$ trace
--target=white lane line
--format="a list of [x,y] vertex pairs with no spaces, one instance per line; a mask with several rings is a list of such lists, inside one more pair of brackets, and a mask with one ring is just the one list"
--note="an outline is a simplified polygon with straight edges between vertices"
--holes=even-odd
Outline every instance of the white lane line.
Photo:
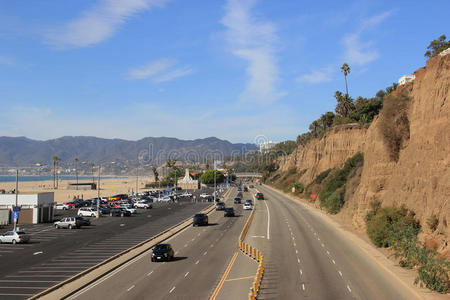
[[267,233],[267,239],[270,240],[270,212],[267,204],[266,201],[263,201],[266,207],[268,215]]
[[295,252],[296,250],[296,254],[298,254],[298,250],[296,248]]
[[172,288],[172,289],[168,292],[171,293],[175,290],[175,286],[173,287]]
[[300,259],[298,257],[297,259],[298,263],[300,263]]
[[323,247],[325,247],[323,243],[320,245]]
[[347,285],[347,288],[351,294],[352,291],[350,287],[348,286],[350,285]]
[[339,270],[338,272],[341,277],[343,276],[342,272]]
[[188,245],[189,244],[185,244],[184,247],[187,247]]
[[201,233],[198,233],[197,236],[200,236]]
[[330,254],[330,252],[328,250],[326,251],[329,256]]
[[216,242],[218,242],[219,238],[218,239],[217,237]]
[[189,271],[183,276],[186,277],[187,277],[189,273]]
[[296,243],[295,242],[293,243],[294,247],[296,247]]
[[194,241],[195,239],[196,238],[192,238],[191,241]]
[[301,276],[303,273],[301,268],[299,271]]
[[305,285],[303,283],[302,286],[303,291],[305,291]]
[[149,276],[153,273],[153,272],[153,270],[146,275]]
[[210,246],[211,248],[214,247],[214,244],[211,244]]
[[43,253],[43,251],[36,251],[38,252],[34,252],[33,255],[38,255]]
[[332,260],[333,264],[336,264],[335,260]]
[[180,252],[178,251],[176,251],[175,254],[176,255]]
[[197,260],[195,264],[199,264],[199,260]]
[[132,290],[135,286],[136,285],[133,285],[127,289],[128,292]]
[[206,251],[203,253],[204,257],[207,253],[207,251]]

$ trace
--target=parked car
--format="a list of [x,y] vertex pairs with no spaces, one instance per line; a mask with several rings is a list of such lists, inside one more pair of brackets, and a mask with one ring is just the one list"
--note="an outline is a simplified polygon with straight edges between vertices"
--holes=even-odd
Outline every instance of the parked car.
[[199,214],[194,215],[193,220],[193,226],[209,225],[208,224],[208,216],[206,214],[202,213],[197,213]]
[[256,199],[260,200],[264,200],[264,196],[263,193],[258,192],[257,194],[256,192]]
[[202,193],[201,195],[200,193],[200,198],[204,199],[208,199],[212,196],[206,193]]
[[220,210],[224,210],[225,208],[225,203],[220,201],[218,202],[216,202],[216,206],[215,207],[216,211]]
[[180,195],[182,197],[191,197],[194,195],[192,193],[186,192]]
[[110,213],[111,208],[110,207],[106,205],[103,205],[99,207],[99,209],[102,215],[106,215]]
[[131,213],[128,211],[124,209],[120,208],[112,208],[110,211],[110,216],[121,216],[119,217],[127,216],[131,216]]
[[137,212],[136,208],[131,207],[131,205],[129,206],[123,206],[120,208],[124,209],[132,214],[137,214]]
[[[97,211],[96,207],[80,207],[77,214],[79,216],[89,217],[93,217],[97,216]],[[101,214],[101,212],[99,209],[99,213]]]
[[172,200],[173,199],[169,196],[165,196],[161,198],[159,198],[160,203],[161,202],[171,202]]
[[58,229],[63,228],[67,228],[71,229],[75,228],[79,228],[82,226],[80,221],[78,220],[74,217],[66,217],[68,218],[64,218],[59,221],[54,222],[55,227]]
[[239,197],[235,197],[234,200],[235,205],[236,204],[240,204],[241,202],[241,198]]
[[90,226],[91,224],[90,220],[86,218],[79,216],[75,217],[75,219],[79,222],[81,226]]
[[0,236],[0,243],[10,243],[14,244],[19,243],[28,243],[30,240],[30,236],[23,231],[9,231],[1,235]]
[[64,203],[70,207],[68,208],[75,208],[75,203],[72,201]]
[[70,209],[70,206],[66,203],[59,203],[55,205],[55,209],[60,210],[65,210]]
[[233,207],[226,207],[224,210],[224,217],[234,217],[235,215]]
[[135,209],[136,208],[151,209],[152,208],[152,204],[150,202],[143,200],[140,201],[136,202],[134,205]]
[[166,261],[173,260],[174,258],[174,251],[171,245],[166,243],[162,243],[160,244],[156,244],[152,252],[151,259],[152,262],[166,260]]

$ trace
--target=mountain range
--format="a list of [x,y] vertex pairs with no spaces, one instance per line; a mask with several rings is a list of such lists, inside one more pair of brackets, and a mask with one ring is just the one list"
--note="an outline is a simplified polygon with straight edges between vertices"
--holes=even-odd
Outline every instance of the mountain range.
[[167,158],[174,158],[180,161],[200,161],[206,158],[212,159],[213,155],[217,159],[235,154],[241,154],[258,149],[255,144],[233,143],[213,137],[191,140],[181,140],[176,138],[160,137],[148,137],[135,141],[120,139],[109,139],[85,136],[67,136],[44,141],[35,140],[24,137],[0,137],[0,166],[16,167],[39,163],[51,165],[53,156],[58,156],[62,163],[72,163],[76,157],[81,162],[94,162],[98,164],[116,161],[137,161],[137,159],[149,164],[159,165],[164,163]]

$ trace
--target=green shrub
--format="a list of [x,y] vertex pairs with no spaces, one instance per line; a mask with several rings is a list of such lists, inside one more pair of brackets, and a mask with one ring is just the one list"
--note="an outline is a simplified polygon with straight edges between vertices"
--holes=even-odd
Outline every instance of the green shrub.
[[335,214],[339,212],[344,203],[345,185],[347,181],[349,174],[355,169],[362,166],[364,158],[362,153],[357,153],[352,157],[347,160],[342,169],[336,170],[330,173],[325,181],[323,186],[319,194],[319,198],[322,206],[326,208],[329,213]]
[[303,193],[304,189],[304,187],[303,183],[299,182],[296,182],[290,185],[290,189],[295,188],[295,191],[299,193]]
[[418,270],[418,276],[415,280],[414,284],[419,284],[437,292],[445,294],[450,292],[450,280],[449,276],[450,272],[450,261],[445,258],[439,258],[437,252],[433,249],[419,248],[418,250],[420,262],[420,266]]
[[427,220],[427,224],[430,229],[434,232],[437,228],[439,224],[439,220],[437,216],[434,214],[432,214]]

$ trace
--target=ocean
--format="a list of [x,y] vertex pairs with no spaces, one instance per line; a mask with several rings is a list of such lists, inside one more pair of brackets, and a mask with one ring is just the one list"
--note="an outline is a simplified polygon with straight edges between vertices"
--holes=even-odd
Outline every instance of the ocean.
[[[44,181],[53,180],[53,176],[45,175],[47,176],[20,176],[19,174],[19,181],[21,182],[38,181]],[[16,176],[2,175],[0,175],[0,182],[15,182],[16,180]],[[76,180],[76,176],[65,176],[63,175],[58,177],[59,180],[72,180],[70,181]],[[127,178],[125,177],[105,176],[101,176],[101,179],[116,179]],[[92,176],[78,176],[79,181],[80,180],[88,180],[92,181]],[[97,180],[97,176],[94,176],[95,181]]]

